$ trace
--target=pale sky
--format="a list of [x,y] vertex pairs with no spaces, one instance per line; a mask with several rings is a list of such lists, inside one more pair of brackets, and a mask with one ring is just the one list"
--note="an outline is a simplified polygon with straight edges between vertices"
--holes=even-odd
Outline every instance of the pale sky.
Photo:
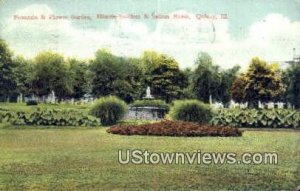
[[[39,52],[45,50],[53,50],[68,56],[74,56],[80,58],[92,58],[97,49],[106,48],[116,55],[139,57],[144,50],[155,50],[169,55],[175,58],[182,68],[193,66],[195,58],[200,51],[208,52],[213,58],[215,63],[224,68],[228,68],[238,64],[244,67],[248,66],[251,57],[258,56],[268,61],[278,61],[291,60],[293,55],[292,51],[295,47],[300,54],[300,0],[196,0],[109,0],[72,0],[21,0],[0,0],[0,37],[6,40],[15,54],[20,54],[26,57],[33,57]],[[141,19],[97,19],[96,14],[105,14],[124,15],[128,14],[141,15]],[[172,16],[176,14],[189,16],[190,19],[152,19],[151,13]],[[14,15],[21,16],[37,16],[39,20],[14,19]],[[66,20],[49,20],[48,15],[69,16]],[[79,20],[69,19],[73,15],[78,16],[83,15],[90,16],[91,20]],[[196,14],[203,15],[215,16],[219,19],[196,19]],[[220,14],[227,14],[228,19],[221,19]],[[41,15],[47,16],[45,20],[40,19]],[[147,19],[143,18],[144,14],[151,17]]]

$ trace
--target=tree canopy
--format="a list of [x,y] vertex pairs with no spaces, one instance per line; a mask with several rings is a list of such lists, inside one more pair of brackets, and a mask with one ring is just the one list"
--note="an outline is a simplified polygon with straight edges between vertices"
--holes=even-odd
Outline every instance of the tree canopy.
[[213,65],[213,63],[212,59],[210,55],[204,52],[200,52],[197,57],[196,61],[195,62],[196,68],[194,73],[193,84],[193,90],[198,99],[199,99],[207,103],[209,102],[211,96],[212,97],[217,97],[218,93],[217,94],[217,89],[220,85],[221,81],[221,75],[219,71],[219,67],[215,65]]
[[34,70],[34,66],[32,62],[32,60],[26,59],[25,58],[21,56],[18,56],[14,58],[13,61],[14,62],[16,67],[15,70],[16,89],[16,93],[19,94],[23,94],[24,96],[29,95],[32,93],[32,83],[34,76],[33,77]]
[[235,100],[241,102],[249,102],[250,106],[257,107],[259,101],[264,102],[274,101],[279,100],[285,91],[285,87],[283,83],[282,84],[281,73],[276,65],[271,65],[262,60],[255,56],[251,61],[249,68],[245,75],[238,78],[236,80],[231,88],[231,91]]
[[90,65],[92,93],[98,97],[100,96],[115,95],[123,99],[128,102],[131,102],[135,99],[139,98],[141,94],[141,86],[142,70],[138,64],[138,60],[129,58],[118,57],[112,54],[108,50],[97,50],[96,54],[95,59],[91,61]]
[[75,58],[67,58],[60,54],[50,51],[45,51],[41,52],[33,59],[27,59],[21,56],[14,56],[4,40],[0,40],[0,101],[16,100],[18,94],[22,94],[26,96],[33,94],[40,96],[48,96],[53,90],[59,99],[71,98],[80,99],[87,93],[89,93],[96,97],[111,95],[117,96],[129,103],[142,98],[145,96],[146,89],[149,85],[152,94],[155,98],[164,100],[169,103],[177,99],[183,99],[188,98],[199,99],[205,102],[209,102],[211,97],[213,101],[217,101],[226,104],[232,99],[238,102],[249,102],[251,106],[257,107],[258,101],[264,102],[286,100],[293,104],[296,108],[300,108],[300,63],[296,63],[292,65],[282,75],[278,64],[268,64],[264,61],[256,57],[251,60],[248,70],[243,74],[238,74],[240,67],[236,66],[225,70],[214,64],[212,58],[208,53],[200,52],[195,61],[195,69],[187,68],[184,70],[180,69],[177,61],[168,55],[153,51],[145,51],[140,58],[136,58],[117,56],[105,49],[101,49],[96,52],[94,58],[88,61]]
[[45,51],[47,52],[42,52],[38,54],[35,58],[34,63],[35,70],[33,82],[33,87],[36,94],[41,96],[50,94],[51,91],[54,91],[58,98],[62,99],[70,96],[73,92],[71,80],[69,73],[70,72],[69,67],[66,63],[63,56],[59,54],[49,51]]
[[79,60],[75,58],[70,58],[72,59],[68,59],[67,62],[69,66],[70,78],[71,82],[69,83],[71,84],[73,88],[72,92],[72,97],[74,97],[76,99],[82,98],[86,93],[90,93],[91,92],[88,80],[88,66],[86,62],[82,60]]
[[235,66],[231,69],[225,70],[220,69],[219,66],[213,64],[213,60],[209,54],[204,52],[200,52],[195,62],[196,68],[193,75],[192,80],[192,90],[197,98],[207,103],[210,101],[210,97],[215,101],[226,103],[232,98],[229,92],[229,88],[235,78],[237,73],[240,68],[239,66]]
[[289,102],[295,106],[295,108],[300,108],[300,62],[298,62],[293,64],[284,72],[284,76],[286,87],[287,85],[287,90],[285,96],[284,96]]
[[16,88],[17,84],[16,85],[15,70],[16,66],[14,62],[13,63],[12,53],[8,47],[8,46],[4,40],[0,39],[0,98],[2,101],[7,99],[15,93]]
[[175,99],[180,99],[183,95],[183,90],[188,84],[188,78],[184,74],[179,68],[178,64],[175,59],[166,55],[154,52],[144,52],[142,59],[143,66],[146,77],[145,82],[146,86],[150,86],[153,95],[158,98],[165,100],[168,103]]

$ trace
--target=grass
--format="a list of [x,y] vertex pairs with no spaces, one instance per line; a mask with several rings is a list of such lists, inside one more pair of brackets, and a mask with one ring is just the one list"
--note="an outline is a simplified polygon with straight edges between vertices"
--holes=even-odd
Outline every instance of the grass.
[[[106,133],[106,128],[99,128],[75,129],[71,128],[61,129],[21,129],[9,128],[0,130],[0,190],[294,190],[300,183],[300,131],[245,131],[242,137],[233,137],[229,138],[211,137],[192,138],[129,136],[114,135]],[[117,162],[119,149],[146,149],[152,152],[191,152],[199,150],[203,152],[235,152],[239,154],[246,152],[277,152],[279,157],[279,165],[186,165],[164,164],[150,165],[135,165],[131,164],[122,165]]]
[[[71,127],[14,126],[2,123],[0,127],[0,190],[295,190],[300,183],[300,131],[288,129],[275,130],[271,129],[244,129],[243,137],[196,137],[192,138],[178,137],[164,137],[130,136],[113,135],[106,132],[107,128]],[[278,165],[206,165],[202,164],[182,165],[171,164],[141,165],[122,165],[118,163],[118,149],[134,149],[147,150],[151,152],[194,152],[198,150],[205,152],[234,152],[239,155],[245,152],[278,152],[279,161]],[[40,104],[36,106],[26,106],[26,104],[8,103],[0,103],[0,109],[19,111],[28,111],[37,107],[58,108],[70,108],[88,111],[90,105],[52,104]],[[130,120],[119,122],[123,124],[134,124],[151,123],[151,121]]]

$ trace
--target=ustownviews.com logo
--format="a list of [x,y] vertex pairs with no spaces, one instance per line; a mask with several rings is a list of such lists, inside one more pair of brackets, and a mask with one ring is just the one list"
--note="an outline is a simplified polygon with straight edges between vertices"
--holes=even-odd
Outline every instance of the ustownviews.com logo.
[[206,165],[219,164],[233,164],[231,165],[240,164],[248,165],[253,164],[265,164],[274,165],[278,164],[278,154],[275,152],[259,152],[261,153],[256,152],[254,153],[246,152],[239,155],[235,153],[229,152],[201,152],[201,150],[196,151],[191,153],[189,152],[150,152],[147,150],[141,150],[137,149],[133,150],[128,149],[124,151],[120,150],[118,152],[118,162],[121,164],[202,164]]

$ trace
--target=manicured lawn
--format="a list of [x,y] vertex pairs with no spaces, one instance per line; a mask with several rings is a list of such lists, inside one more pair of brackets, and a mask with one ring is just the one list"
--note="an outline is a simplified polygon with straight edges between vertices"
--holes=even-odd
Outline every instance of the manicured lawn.
[[[166,190],[277,190],[294,190],[300,183],[300,131],[245,131],[242,137],[230,137],[226,138],[214,137],[189,138],[163,137],[128,136],[114,135],[106,133],[106,128],[91,129],[87,128],[83,129],[34,129],[0,129],[0,190],[125,190]],[[160,164],[154,165],[122,165],[118,163],[118,149],[147,149],[152,152],[191,152],[199,150],[206,152],[235,152],[239,154],[246,152],[277,152],[279,157],[279,165],[206,165],[202,164],[184,165],[171,164],[167,165]]]

